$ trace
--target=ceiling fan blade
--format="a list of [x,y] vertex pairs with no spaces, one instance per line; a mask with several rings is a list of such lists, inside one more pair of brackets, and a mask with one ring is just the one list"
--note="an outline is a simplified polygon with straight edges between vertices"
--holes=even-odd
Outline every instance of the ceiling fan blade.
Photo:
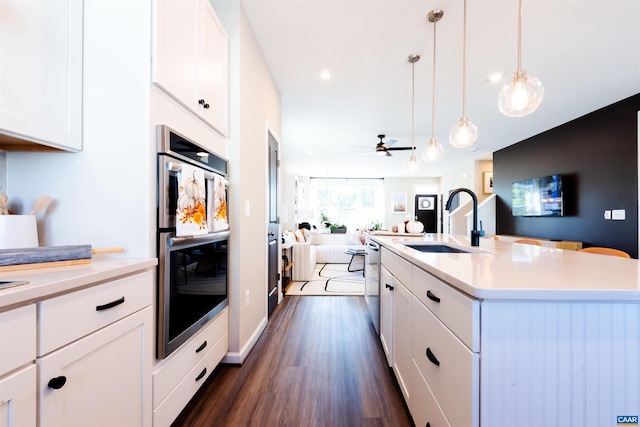
[[391,139],[386,141],[385,142],[385,143],[387,146],[388,147],[396,143],[397,141],[398,140]]
[[411,148],[413,147],[388,147],[387,150],[390,151],[409,150],[413,149]]

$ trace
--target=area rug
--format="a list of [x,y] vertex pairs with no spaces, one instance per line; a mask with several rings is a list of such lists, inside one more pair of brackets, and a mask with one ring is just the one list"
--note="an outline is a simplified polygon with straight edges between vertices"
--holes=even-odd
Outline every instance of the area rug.
[[290,283],[286,289],[286,295],[364,295],[365,286],[363,272],[359,271],[351,272],[347,271],[348,264],[316,264],[312,278],[308,281],[295,281]]

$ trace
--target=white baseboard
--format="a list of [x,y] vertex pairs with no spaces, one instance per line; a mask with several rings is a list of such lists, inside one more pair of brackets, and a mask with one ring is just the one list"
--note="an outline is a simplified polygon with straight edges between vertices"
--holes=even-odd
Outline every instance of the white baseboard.
[[222,363],[233,364],[237,364],[241,365],[249,354],[257,342],[260,337],[262,333],[266,328],[268,321],[265,316],[250,338],[240,350],[239,352],[228,352],[221,362]]

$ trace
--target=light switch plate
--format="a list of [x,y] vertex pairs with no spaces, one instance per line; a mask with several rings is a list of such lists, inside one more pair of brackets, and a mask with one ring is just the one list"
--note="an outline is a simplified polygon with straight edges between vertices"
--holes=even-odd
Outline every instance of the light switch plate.
[[611,220],[611,214],[612,216],[611,210],[605,210],[604,213],[604,219],[607,220]]
[[612,219],[615,220],[625,220],[625,210],[623,209],[619,210],[612,210]]

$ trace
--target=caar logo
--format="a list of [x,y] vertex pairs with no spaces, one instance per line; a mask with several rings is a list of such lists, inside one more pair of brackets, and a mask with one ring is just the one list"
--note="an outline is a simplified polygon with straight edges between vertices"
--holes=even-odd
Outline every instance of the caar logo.
[[638,416],[617,416],[616,420],[618,426],[638,426]]

